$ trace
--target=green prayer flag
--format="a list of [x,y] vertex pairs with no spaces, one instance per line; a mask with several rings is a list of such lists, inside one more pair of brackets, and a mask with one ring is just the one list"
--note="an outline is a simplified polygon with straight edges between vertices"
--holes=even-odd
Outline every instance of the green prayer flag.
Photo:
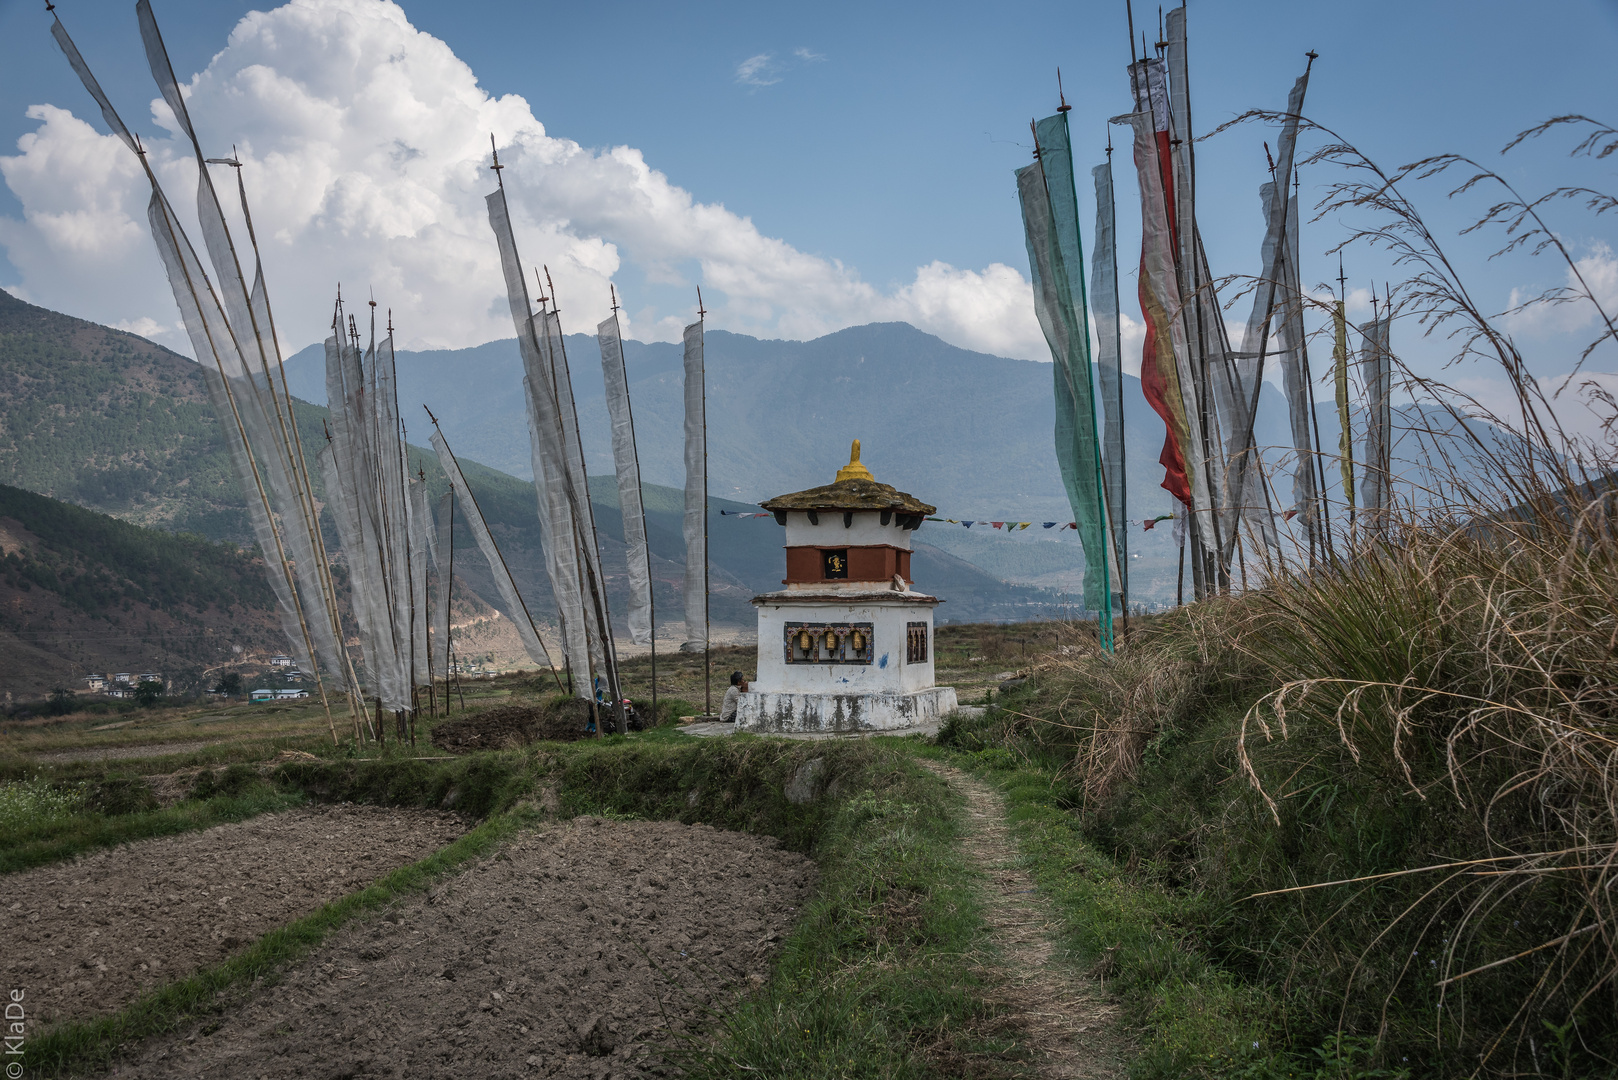
[[1038,319],[1052,353],[1056,411],[1055,450],[1085,556],[1084,592],[1086,607],[1097,611],[1103,648],[1112,648],[1113,568],[1110,559],[1088,326],[1082,243],[1067,117],[1062,112],[1035,123],[1036,162],[1016,172]]

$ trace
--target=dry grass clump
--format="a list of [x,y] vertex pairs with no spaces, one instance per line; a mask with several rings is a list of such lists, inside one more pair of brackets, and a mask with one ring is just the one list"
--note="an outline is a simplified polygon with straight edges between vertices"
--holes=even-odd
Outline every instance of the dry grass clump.
[[1147,742],[1174,716],[1194,703],[1208,669],[1192,658],[1139,649],[1108,655],[1065,657],[1046,662],[1037,673],[1053,693],[1039,704],[1040,719],[1026,718],[1020,730],[1034,744],[1063,750],[1070,758],[1062,771],[1071,774],[1079,793],[1081,809],[1100,807],[1119,785],[1135,780]]
[[[1266,746],[1286,739],[1322,750],[1321,741],[1334,741],[1366,778],[1400,787],[1448,821],[1459,844],[1434,847],[1422,864],[1332,882],[1368,891],[1400,872],[1420,882],[1420,890],[1402,897],[1379,941],[1407,922],[1430,960],[1405,964],[1383,989],[1382,1014],[1416,982],[1434,994],[1434,1041],[1463,1049],[1483,1071],[1540,1071],[1549,1029],[1595,1053],[1611,1052],[1611,1018],[1618,1007],[1618,910],[1612,889],[1618,881],[1618,521],[1618,496],[1607,490],[1580,507],[1549,497],[1507,519],[1447,530],[1413,527],[1330,572],[1273,584],[1251,601],[1262,614],[1237,646],[1267,673],[1271,688],[1245,713],[1237,746],[1240,766],[1278,827],[1296,790],[1260,759]],[[1349,984],[1379,958],[1372,942],[1357,960]]]
[[[1401,506],[1349,529],[1339,507],[1335,551],[1309,565],[1277,565],[1261,589],[1202,602],[1164,617],[1113,655],[1066,655],[1041,665],[1032,690],[972,731],[946,733],[1059,766],[1088,834],[1152,881],[1195,892],[1209,916],[1190,934],[1233,974],[1274,994],[1279,1025],[1294,1048],[1353,1037],[1373,1040],[1378,1065],[1436,1075],[1618,1075],[1618,548],[1618,462],[1609,421],[1606,444],[1568,436],[1558,424],[1554,399],[1492,315],[1480,308],[1402,188],[1411,181],[1469,170],[1455,194],[1491,185],[1504,193],[1478,223],[1506,229],[1505,253],[1527,246],[1565,262],[1572,283],[1532,303],[1591,305],[1601,331],[1578,362],[1618,342],[1618,329],[1541,216],[1550,201],[1577,197],[1604,213],[1618,201],[1577,187],[1526,200],[1496,173],[1456,156],[1435,157],[1388,174],[1328,131],[1329,143],[1311,159],[1345,169],[1322,210],[1379,215],[1351,240],[1385,249],[1412,275],[1391,294],[1399,315],[1458,341],[1457,364],[1488,364],[1513,392],[1506,415],[1405,368],[1402,381],[1427,416],[1452,420],[1415,433],[1427,450]],[[1580,150],[1618,153],[1618,130],[1603,127]],[[1618,402],[1586,382],[1584,398],[1618,418]],[[1589,121],[1564,117],[1540,130]]]

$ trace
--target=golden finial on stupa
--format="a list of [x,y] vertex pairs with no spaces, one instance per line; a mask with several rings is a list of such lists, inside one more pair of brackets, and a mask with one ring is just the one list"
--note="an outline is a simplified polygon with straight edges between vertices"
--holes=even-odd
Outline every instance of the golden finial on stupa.
[[871,473],[860,461],[860,441],[856,439],[852,441],[851,452],[851,458],[848,465],[839,469],[836,475],[836,482],[854,479],[859,479],[874,482],[874,477]]

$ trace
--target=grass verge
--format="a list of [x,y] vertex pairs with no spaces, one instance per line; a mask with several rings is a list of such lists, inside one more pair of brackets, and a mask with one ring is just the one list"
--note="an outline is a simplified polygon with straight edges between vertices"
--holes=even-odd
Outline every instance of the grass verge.
[[37,821],[0,833],[0,875],[68,859],[92,850],[241,821],[263,813],[289,809],[307,801],[301,792],[279,789],[261,782],[207,798],[187,800],[170,807],[126,813],[106,813],[86,809],[64,816]]
[[[761,1075],[788,1080],[819,1078],[999,1077],[1020,1074],[1022,1059],[1015,1032],[986,1000],[973,957],[982,925],[976,877],[959,846],[963,803],[940,779],[916,764],[907,748],[866,744],[808,747],[741,738],[724,741],[737,763],[749,757],[777,757],[776,773],[799,779],[819,769],[826,793],[803,808],[809,813],[776,817],[787,844],[808,843],[822,873],[819,889],[785,942],[772,977],[758,992],[714,1019],[713,1029],[676,1047],[669,1057],[691,1078]],[[733,815],[733,825],[772,825],[768,810],[748,823]]]
[[1061,947],[1126,1006],[1126,1022],[1138,1039],[1130,1075],[1145,1080],[1191,1077],[1366,1079],[1408,1077],[1408,1070],[1373,1068],[1368,1040],[1349,1038],[1297,1054],[1277,1026],[1278,999],[1267,987],[1245,981],[1212,958],[1205,947],[1208,927],[1219,920],[1219,904],[1205,892],[1166,888],[1108,856],[1087,837],[1072,809],[1072,782],[1054,770],[1026,763],[999,747],[967,752],[930,748],[922,752],[971,771],[1001,790],[1021,856],[1062,929]]

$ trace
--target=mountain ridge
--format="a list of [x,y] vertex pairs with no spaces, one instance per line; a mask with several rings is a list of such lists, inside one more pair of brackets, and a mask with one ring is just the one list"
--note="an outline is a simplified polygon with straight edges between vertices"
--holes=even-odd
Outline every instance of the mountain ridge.
[[173,690],[200,690],[210,671],[257,654],[262,659],[287,649],[262,561],[254,551],[134,524],[8,485],[0,485],[0,687],[7,695],[36,696],[54,688],[80,689],[84,674],[124,671],[160,673]]
[[[37,308],[0,290],[0,481],[142,524],[250,545],[252,537],[221,430],[208,403],[197,363],[131,334]],[[537,501],[532,484],[481,464],[454,432],[449,439],[534,616],[554,619],[537,526]],[[750,596],[776,586],[782,566],[777,528],[737,528],[719,510],[750,511],[752,504],[715,497],[711,503],[712,610],[716,623],[745,629],[753,624]],[[956,592],[956,618],[1016,618],[1047,603],[1044,593],[1005,584],[976,566],[921,552],[918,567],[935,564],[931,586]],[[659,612],[683,611],[677,592],[683,583],[682,492],[649,484],[646,491]],[[609,476],[590,477],[616,621],[622,620],[626,582],[616,488]],[[463,522],[457,530],[457,575],[494,607],[501,607],[497,592]],[[324,443],[325,408],[294,399],[298,434],[310,460]],[[424,472],[434,499],[448,489],[434,453],[412,444],[410,468]],[[345,560],[328,522],[326,542],[340,565]],[[323,480],[313,476],[317,499],[323,495]]]

